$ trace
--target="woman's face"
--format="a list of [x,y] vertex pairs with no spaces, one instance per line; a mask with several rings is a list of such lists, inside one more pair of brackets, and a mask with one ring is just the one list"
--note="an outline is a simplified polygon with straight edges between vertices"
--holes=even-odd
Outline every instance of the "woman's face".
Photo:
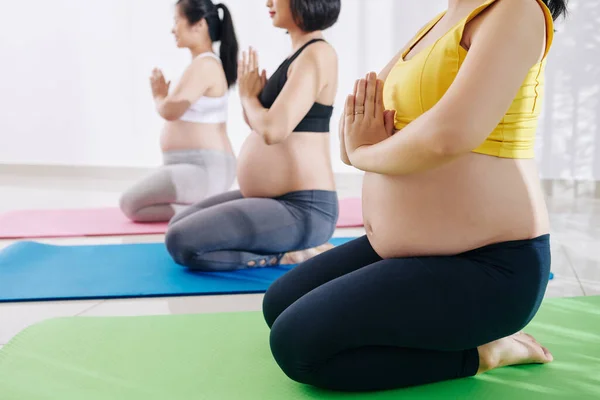
[[290,5],[290,0],[267,0],[266,6],[269,10],[269,13],[275,27],[286,29],[290,29],[296,25],[294,21]]
[[179,6],[177,6],[175,12],[174,20],[174,24],[172,30],[174,36],[176,41],[177,47],[182,48],[188,48],[193,47],[194,43],[198,40],[197,29],[190,25],[186,17],[182,13]]

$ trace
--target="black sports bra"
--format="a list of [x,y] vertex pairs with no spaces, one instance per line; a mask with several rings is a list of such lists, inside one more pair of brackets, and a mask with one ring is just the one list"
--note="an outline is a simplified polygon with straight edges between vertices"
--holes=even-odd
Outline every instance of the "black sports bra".
[[[263,90],[259,95],[259,100],[263,107],[267,108],[271,107],[282,90],[287,80],[287,75],[289,67],[293,61],[297,58],[304,49],[311,44],[320,41],[325,41],[322,39],[313,39],[305,44],[294,54],[283,62],[268,80]],[[330,121],[333,111],[333,106],[328,106],[315,102],[306,115],[293,131],[296,132],[320,132],[327,133],[330,129]]]

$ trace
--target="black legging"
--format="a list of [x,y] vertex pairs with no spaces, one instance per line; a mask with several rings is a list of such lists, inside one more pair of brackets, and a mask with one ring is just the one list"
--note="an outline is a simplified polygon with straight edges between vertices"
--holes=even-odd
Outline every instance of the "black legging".
[[286,374],[295,381],[327,389],[346,391],[367,391],[399,388],[476,375],[479,365],[477,347],[517,332],[530,322],[540,306],[548,281],[550,269],[549,235],[534,239],[495,244],[454,256],[398,258],[382,260],[373,249],[365,236],[322,254],[300,265],[275,282],[265,295],[263,309],[266,321],[271,328],[270,344],[275,360]]

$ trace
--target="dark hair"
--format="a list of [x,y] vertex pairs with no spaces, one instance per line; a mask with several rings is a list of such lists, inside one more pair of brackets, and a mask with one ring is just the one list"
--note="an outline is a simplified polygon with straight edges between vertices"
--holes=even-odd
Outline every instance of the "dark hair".
[[332,26],[337,22],[341,8],[341,0],[290,0],[291,11],[295,22],[304,32],[310,32],[327,29]]
[[[177,5],[181,8],[181,12],[192,26],[203,19],[207,22],[210,39],[214,42],[220,41],[220,57],[224,69],[227,82],[229,87],[233,86],[237,80],[237,65],[239,48],[231,14],[228,9],[224,4],[220,4],[214,5],[211,0],[178,0]],[[220,8],[223,13],[223,18],[221,19],[218,12]]]
[[543,0],[543,1],[548,7],[551,12],[553,19],[556,20],[560,17],[566,15],[567,11],[567,6],[568,0]]

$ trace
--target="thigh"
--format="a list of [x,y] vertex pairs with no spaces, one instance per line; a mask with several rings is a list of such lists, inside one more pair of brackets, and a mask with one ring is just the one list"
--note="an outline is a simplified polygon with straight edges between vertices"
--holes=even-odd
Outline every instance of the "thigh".
[[292,356],[312,364],[323,362],[329,357],[343,351],[369,346],[386,346],[427,350],[452,351],[471,349],[515,332],[521,323],[512,316],[517,310],[508,306],[514,293],[509,291],[510,281],[501,283],[479,263],[458,257],[426,257],[383,260],[342,276],[318,287],[299,299],[282,312],[272,327],[271,342],[273,352],[289,355],[291,347],[297,353]]
[[170,166],[163,166],[154,171],[136,183],[124,193],[121,199],[122,208],[134,208],[138,210],[145,207],[153,205],[174,203],[176,199],[176,189],[171,178]]
[[263,302],[263,312],[267,323],[270,327],[282,312],[297,300],[314,289],[330,281],[381,260],[370,244],[367,235],[344,244],[312,258],[296,267],[273,283],[265,295]]
[[172,225],[198,212],[212,207],[230,202],[237,200],[243,199],[243,196],[239,190],[236,190],[219,194],[208,198],[184,209],[176,214],[171,220],[169,224]]
[[209,190],[209,172],[206,167],[193,164],[182,164],[169,165],[164,167],[171,173],[171,180],[175,188],[176,198],[175,203],[185,205],[190,205],[204,200],[211,194]]
[[203,208],[180,220],[171,226],[167,233],[167,241],[177,243],[179,248],[194,253],[199,256],[206,253],[225,250],[234,250],[269,255],[286,252],[294,249],[302,241],[305,234],[303,221],[295,216],[284,203],[270,198],[242,198]]

